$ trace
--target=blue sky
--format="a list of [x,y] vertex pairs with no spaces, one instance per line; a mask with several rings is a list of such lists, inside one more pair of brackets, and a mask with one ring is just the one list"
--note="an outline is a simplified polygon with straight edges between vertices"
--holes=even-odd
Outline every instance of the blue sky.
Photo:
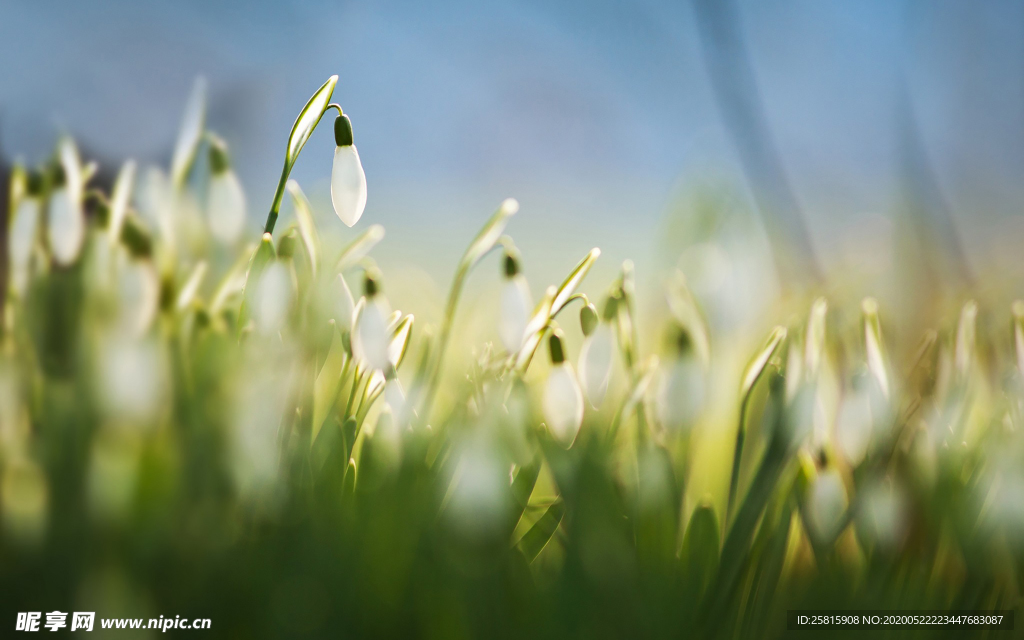
[[[335,97],[351,116],[370,185],[368,212],[408,242],[424,238],[452,251],[470,232],[452,235],[510,194],[523,201],[523,230],[564,240],[568,250],[603,242],[616,255],[633,255],[649,248],[667,203],[677,189],[712,174],[742,180],[731,141],[722,128],[705,71],[693,9],[685,2],[595,0],[562,2],[328,2],[6,2],[0,28],[0,130],[5,153],[36,160],[48,152],[58,131],[71,131],[100,160],[167,161],[188,89],[198,74],[210,84],[210,125],[228,141],[250,200],[254,227],[271,197],[290,123],[309,94],[332,72],[341,75]],[[1024,157],[1024,6],[1011,3],[772,0],[739,4],[766,111],[793,184],[818,239],[860,216],[886,213],[896,190],[896,103],[902,86],[910,95],[929,157],[969,241],[992,221],[1017,214]],[[328,132],[318,132],[304,153],[295,175],[314,194],[325,188],[333,142]]]

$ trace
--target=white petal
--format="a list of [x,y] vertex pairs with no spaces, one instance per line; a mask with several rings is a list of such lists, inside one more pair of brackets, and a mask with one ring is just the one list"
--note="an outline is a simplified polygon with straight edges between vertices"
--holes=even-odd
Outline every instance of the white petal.
[[211,234],[224,244],[233,244],[239,237],[243,229],[246,217],[246,206],[244,193],[236,175],[233,171],[227,170],[213,177],[209,187],[207,211]]
[[506,280],[503,287],[501,297],[501,315],[499,323],[499,331],[502,342],[506,350],[511,353],[517,352],[522,344],[526,328],[532,308],[531,296],[527,282],[521,274]]
[[79,201],[72,199],[68,188],[61,187],[51,195],[49,206],[48,233],[50,246],[53,256],[57,262],[63,265],[71,264],[78,256],[83,243],[85,231],[85,222]]
[[848,500],[846,490],[842,480],[838,473],[834,471],[827,471],[816,477],[810,492],[808,506],[808,520],[813,535],[824,541],[829,541],[839,533],[839,527],[848,504]]
[[260,331],[265,334],[272,334],[281,330],[284,326],[291,303],[292,291],[292,283],[288,272],[283,264],[275,262],[269,266],[260,278],[254,297],[253,316]]
[[855,391],[845,394],[841,402],[836,419],[836,436],[839,447],[851,465],[857,465],[864,459],[870,443],[872,431],[872,419],[869,399],[866,393],[862,391]]
[[23,198],[14,214],[14,219],[11,227],[9,243],[11,266],[17,288],[21,289],[24,283],[33,249],[35,245],[41,204],[37,198]]
[[591,335],[586,338],[580,352],[579,367],[582,388],[588,400],[596,409],[602,403],[608,387],[614,350],[614,336],[610,326],[602,321]]
[[363,214],[367,198],[367,190],[365,176],[358,153],[354,145],[336,147],[332,172],[331,191],[333,207],[343,223],[350,227],[354,226]]
[[137,342],[119,335],[108,341],[100,351],[99,376],[101,400],[106,411],[113,417],[149,427],[164,403],[167,385],[166,360],[158,345],[150,342]]
[[554,437],[565,447],[571,446],[579,430],[583,417],[584,409],[582,393],[572,369],[566,362],[553,368],[547,380],[543,398],[543,412],[548,427]]
[[353,350],[356,356],[374,370],[384,370],[389,367],[388,348],[390,337],[387,329],[389,312],[386,302],[381,295],[376,295],[372,300],[368,300],[366,305],[359,317],[354,330]]
[[670,431],[685,431],[692,427],[704,406],[706,383],[701,365],[695,357],[685,357],[677,360],[663,377],[657,398],[657,405],[660,421],[664,428]]

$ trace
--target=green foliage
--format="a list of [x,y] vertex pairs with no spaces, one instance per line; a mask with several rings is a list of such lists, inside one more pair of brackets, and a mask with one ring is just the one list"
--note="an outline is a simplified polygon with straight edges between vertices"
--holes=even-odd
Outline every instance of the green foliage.
[[[219,247],[208,238],[171,249],[166,228],[151,232],[131,199],[134,164],[125,164],[110,196],[94,190],[83,251],[71,265],[57,265],[44,237],[31,237],[24,281],[9,288],[0,340],[0,577],[6,610],[97,610],[98,616],[179,614],[211,618],[217,635],[231,637],[776,637],[784,634],[785,611],[797,608],[1019,608],[1024,558],[1024,442],[1020,435],[1024,381],[1024,305],[1017,304],[1010,331],[980,322],[979,304],[965,303],[956,325],[928,334],[907,368],[891,361],[877,302],[864,300],[856,327],[834,330],[824,298],[798,310],[807,320],[775,328],[736,381],[727,419],[699,414],[683,428],[662,423],[667,404],[704,400],[701,381],[720,357],[681,274],[669,281],[672,344],[646,352],[641,342],[633,269],[628,261],[606,291],[601,316],[580,289],[601,251],[594,249],[544,293],[526,326],[522,347],[513,353],[482,344],[469,363],[445,357],[464,280],[495,247],[512,247],[504,232],[518,205],[507,200],[478,233],[459,263],[439,331],[423,331],[412,314],[389,309],[384,290],[352,301],[345,277],[383,278],[368,256],[385,234],[374,225],[343,248],[323,242],[299,185],[282,179],[295,205],[296,223],[250,247]],[[612,322],[619,378],[600,411],[589,405],[572,446],[554,441],[538,398],[547,357],[539,347],[575,299],[588,334]],[[701,430],[724,429],[722,421],[737,429],[733,457],[715,461],[729,494],[703,497],[691,489]],[[176,154],[170,219],[183,225],[191,161],[204,135],[187,129]],[[289,143],[288,169],[330,101],[333,77],[300,113]],[[29,196],[27,170],[18,168],[11,186],[12,211]],[[457,388],[442,390],[444,365],[465,367]],[[675,370],[695,376],[683,390],[665,384]],[[185,122],[202,124],[201,101]],[[556,331],[576,332],[574,320]]]

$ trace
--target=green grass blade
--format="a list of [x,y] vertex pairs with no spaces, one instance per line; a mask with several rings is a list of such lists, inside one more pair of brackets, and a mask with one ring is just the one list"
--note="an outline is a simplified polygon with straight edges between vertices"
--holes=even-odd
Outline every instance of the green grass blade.
[[554,503],[547,508],[544,513],[518,543],[519,548],[528,562],[532,562],[541,552],[554,534],[561,521],[564,514],[564,504],[560,501]]

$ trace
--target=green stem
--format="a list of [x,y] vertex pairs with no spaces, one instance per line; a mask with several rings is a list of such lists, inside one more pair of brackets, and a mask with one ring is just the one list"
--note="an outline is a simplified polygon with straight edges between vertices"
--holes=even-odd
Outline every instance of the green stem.
[[726,512],[724,525],[728,526],[730,522],[738,489],[739,477],[745,438],[745,426],[749,394],[743,396],[741,403],[738,428],[734,450]]
[[286,162],[283,169],[282,174],[276,189],[272,205],[266,221],[264,232],[272,234],[278,218],[281,205],[288,178],[290,174],[291,166]]

